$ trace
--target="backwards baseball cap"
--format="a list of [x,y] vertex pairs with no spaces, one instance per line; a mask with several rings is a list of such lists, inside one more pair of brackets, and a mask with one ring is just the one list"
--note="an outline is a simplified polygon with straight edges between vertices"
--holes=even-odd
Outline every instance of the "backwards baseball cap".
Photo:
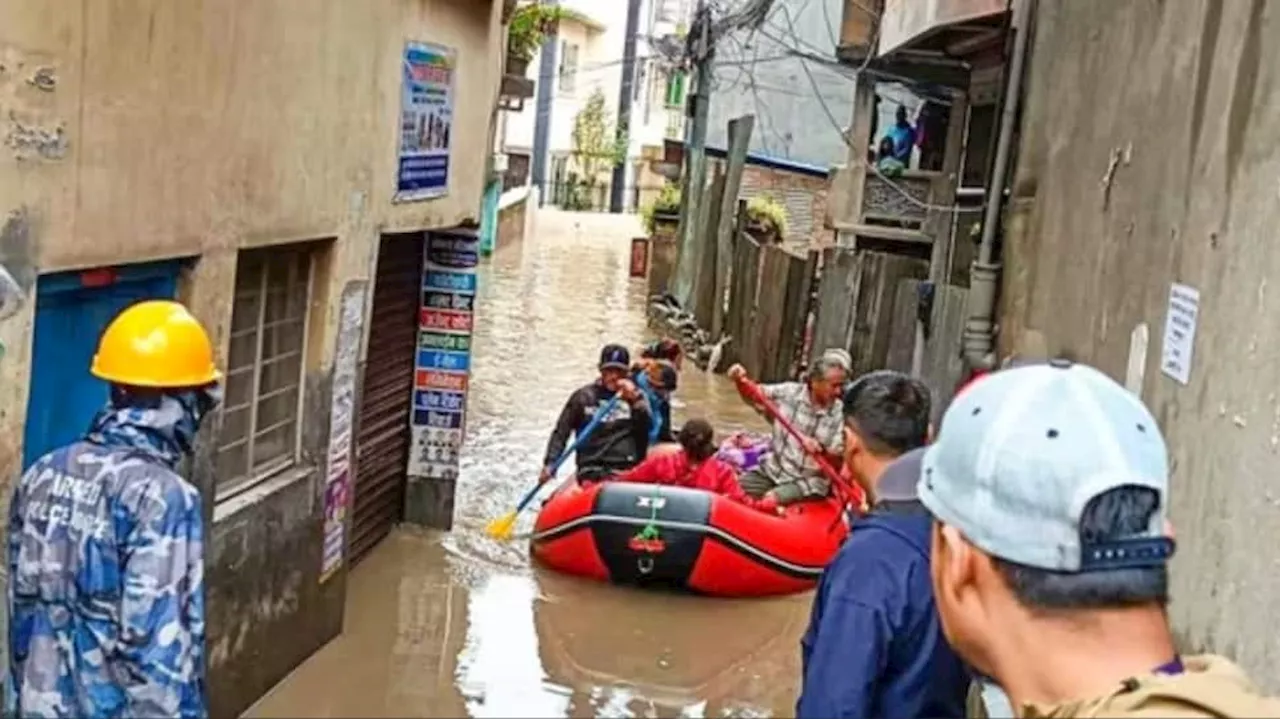
[[626,370],[630,369],[630,355],[629,351],[625,346],[617,344],[608,344],[602,349],[599,364],[599,369],[614,368]]
[[[986,554],[1019,564],[1060,573],[1163,565],[1174,552],[1173,540],[1163,536],[1168,490],[1167,448],[1156,421],[1139,399],[1098,370],[1061,359],[1047,363],[1004,370],[988,375],[958,396],[944,415],[936,443],[926,450],[918,489],[919,499],[938,520],[955,528]],[[1091,499],[1122,486],[1146,487],[1158,493],[1159,505],[1143,535],[1089,544],[1082,541],[1079,521]]]

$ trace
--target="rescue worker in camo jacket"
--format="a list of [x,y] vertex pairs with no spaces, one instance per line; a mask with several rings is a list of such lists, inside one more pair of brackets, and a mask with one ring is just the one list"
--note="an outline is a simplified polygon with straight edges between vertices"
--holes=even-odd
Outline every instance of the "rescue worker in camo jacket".
[[196,488],[178,474],[180,463],[191,454],[198,427],[220,399],[219,374],[207,333],[182,305],[169,301],[143,301],[124,310],[104,331],[90,373],[110,384],[109,400],[81,439],[41,457],[20,479],[10,506],[8,546],[10,629],[10,661],[5,703],[8,717],[206,717],[202,499]]

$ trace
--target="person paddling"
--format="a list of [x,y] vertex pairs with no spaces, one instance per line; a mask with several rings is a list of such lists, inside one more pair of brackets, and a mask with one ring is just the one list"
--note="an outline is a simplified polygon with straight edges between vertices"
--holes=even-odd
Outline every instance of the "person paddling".
[[756,499],[746,494],[738,483],[735,471],[729,464],[716,457],[717,447],[712,426],[705,419],[695,418],[687,421],[680,430],[678,439],[681,449],[677,452],[650,456],[636,466],[612,477],[617,481],[672,485],[704,490],[724,496],[734,501],[764,512],[775,513],[779,507],[774,497]]
[[[746,493],[759,498],[771,496],[784,506],[805,499],[827,496],[831,484],[811,455],[824,455],[831,463],[839,464],[843,450],[842,407],[840,396],[849,372],[848,366],[837,353],[827,352],[810,370],[805,382],[788,382],[760,385],[759,392],[775,404],[788,421],[804,435],[803,441],[793,436],[781,422],[772,422],[770,450],[759,467],[742,475],[738,480]],[[728,370],[728,378],[738,381],[746,376],[745,368],[737,363]],[[743,399],[755,406],[754,399],[744,394]],[[746,391],[739,385],[739,393]]]
[[579,444],[574,455],[579,480],[596,480],[633,467],[645,456],[651,424],[651,409],[644,395],[629,378],[630,354],[625,346],[610,343],[601,350],[598,380],[575,391],[566,402],[548,442],[538,482],[544,485],[552,476],[552,467],[566,447],[571,436],[582,431],[597,413],[608,407],[616,394],[623,400],[613,404],[607,416],[603,417],[594,431]]

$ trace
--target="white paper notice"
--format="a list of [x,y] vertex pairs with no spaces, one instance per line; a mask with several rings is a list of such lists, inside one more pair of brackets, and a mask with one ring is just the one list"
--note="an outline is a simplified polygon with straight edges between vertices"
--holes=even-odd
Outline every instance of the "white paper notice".
[[1176,283],[1171,286],[1162,348],[1161,372],[1185,386],[1189,383],[1193,357],[1194,341],[1196,332],[1200,297],[1197,289]]

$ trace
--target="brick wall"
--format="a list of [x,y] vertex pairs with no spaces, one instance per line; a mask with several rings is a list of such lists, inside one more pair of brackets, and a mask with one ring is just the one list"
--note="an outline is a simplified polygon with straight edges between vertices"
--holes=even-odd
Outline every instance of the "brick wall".
[[[786,207],[788,222],[787,243],[807,244],[811,247],[822,247],[834,243],[834,232],[824,226],[830,185],[830,177],[797,172],[756,164],[748,164],[744,169],[740,198],[747,199],[763,195],[780,202]],[[724,160],[720,158],[708,158],[712,167],[723,167]]]

